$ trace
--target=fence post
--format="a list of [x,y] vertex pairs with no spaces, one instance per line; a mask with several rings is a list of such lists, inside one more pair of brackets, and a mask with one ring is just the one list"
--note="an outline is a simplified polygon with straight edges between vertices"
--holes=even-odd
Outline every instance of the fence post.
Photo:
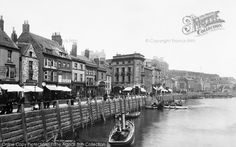
[[61,127],[61,119],[59,106],[59,102],[57,99],[56,104],[57,117],[58,125],[59,133],[61,134],[59,134],[61,138],[63,135]]
[[126,98],[123,99],[124,103],[124,113],[126,113],[127,112],[126,107]]
[[28,138],[27,133],[26,120],[25,115],[24,104],[21,104],[21,113],[22,121],[22,125],[24,136],[24,140],[27,145],[28,143]]
[[119,98],[120,109],[120,113],[124,112],[123,111],[122,106],[122,100],[123,99]]
[[130,100],[131,100],[129,96],[128,101],[129,112],[131,112]]
[[109,98],[108,100],[109,104],[109,108],[110,116],[112,116],[111,103],[111,99]]
[[82,107],[81,100],[80,98],[78,102],[79,102],[80,111],[80,115],[81,127],[84,128],[83,118]]
[[114,111],[115,109],[114,113],[116,114],[117,113],[116,109],[117,111],[116,106],[116,100],[114,98]]
[[3,141],[2,134],[2,126],[1,125],[2,121],[2,117],[0,117],[0,143],[4,142]]
[[41,103],[41,112],[42,120],[43,128],[44,132],[43,133],[45,138],[44,138],[47,143],[47,133],[46,124],[46,120],[44,110],[45,112],[44,107],[44,105],[42,101]]
[[93,117],[92,106],[91,102],[92,103],[89,98],[87,99],[88,105],[88,110],[91,126],[93,123]]
[[68,105],[68,109],[71,123],[72,136],[74,137],[74,132],[75,132],[74,128],[73,115],[71,104],[71,99],[69,99]]
[[99,110],[98,106],[97,97],[95,97],[96,110],[97,120],[99,120]]

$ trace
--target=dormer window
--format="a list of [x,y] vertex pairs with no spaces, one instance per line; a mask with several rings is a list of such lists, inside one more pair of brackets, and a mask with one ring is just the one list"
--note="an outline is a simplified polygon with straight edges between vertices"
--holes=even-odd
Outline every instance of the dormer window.
[[31,50],[29,53],[29,57],[32,57],[32,53],[33,54]]

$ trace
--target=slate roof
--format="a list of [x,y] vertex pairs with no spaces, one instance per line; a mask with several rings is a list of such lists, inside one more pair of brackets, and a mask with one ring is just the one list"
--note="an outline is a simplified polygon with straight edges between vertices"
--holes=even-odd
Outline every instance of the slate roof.
[[18,47],[16,45],[6,33],[0,29],[0,46],[9,47],[9,48],[18,49]]
[[97,67],[97,64],[93,61],[84,56],[80,55],[77,55],[77,57],[84,61],[85,61],[86,65],[92,67]]
[[[46,38],[29,32],[26,32],[21,34],[18,40],[18,42],[26,42],[31,43],[34,45],[34,43],[36,43],[40,48],[42,53],[43,51],[45,54],[47,49],[52,50],[52,55],[56,56],[61,57],[59,54],[59,52],[65,53],[67,55],[63,58],[67,58],[70,59],[69,55],[68,54],[57,42]],[[35,42],[33,43],[31,42]]]

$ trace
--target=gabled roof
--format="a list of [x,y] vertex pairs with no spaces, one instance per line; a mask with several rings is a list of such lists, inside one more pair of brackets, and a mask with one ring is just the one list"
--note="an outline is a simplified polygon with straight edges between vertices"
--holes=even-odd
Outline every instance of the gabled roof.
[[22,55],[26,55],[25,54],[28,49],[30,45],[29,43],[19,43],[17,44],[19,48]]
[[0,46],[9,47],[9,48],[18,49],[18,47],[16,45],[5,32],[0,29]]
[[32,43],[34,45],[32,42],[33,41],[39,46],[42,52],[46,53],[46,51],[47,49],[52,50],[52,54],[56,56],[61,57],[59,53],[61,53],[59,52],[63,53],[67,55],[63,58],[71,58],[68,55],[68,54],[57,42],[46,38],[29,32],[26,32],[21,34],[18,40],[18,42],[25,42]]

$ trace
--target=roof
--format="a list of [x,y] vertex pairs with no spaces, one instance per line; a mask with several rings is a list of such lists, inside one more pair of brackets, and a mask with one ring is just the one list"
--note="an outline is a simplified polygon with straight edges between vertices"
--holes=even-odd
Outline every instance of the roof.
[[18,48],[16,45],[5,32],[0,29],[0,46],[3,46],[15,49],[19,49]]
[[29,43],[19,43],[17,44],[19,48],[22,55],[26,55],[25,54],[28,49],[30,45]]
[[85,61],[86,65],[89,66],[93,67],[97,67],[97,64],[93,61],[84,56],[80,55],[77,55],[77,57],[84,61]]
[[61,52],[67,55],[63,58],[69,58],[68,54],[57,42],[46,38],[29,32],[25,32],[21,34],[18,40],[18,42],[25,42],[32,43],[32,39],[41,49],[45,54],[47,49],[52,50],[52,54],[56,56],[61,57],[59,53]]

